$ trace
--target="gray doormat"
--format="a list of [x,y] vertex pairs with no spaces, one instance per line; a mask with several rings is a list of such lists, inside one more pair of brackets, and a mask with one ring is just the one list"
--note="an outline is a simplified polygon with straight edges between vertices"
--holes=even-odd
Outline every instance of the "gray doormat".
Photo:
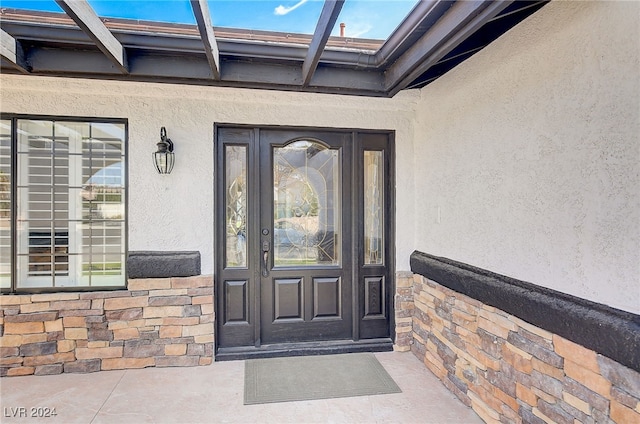
[[245,360],[245,386],[244,405],[320,399],[395,393],[401,393],[400,389],[373,354],[366,353],[362,354],[351,354],[260,359]]

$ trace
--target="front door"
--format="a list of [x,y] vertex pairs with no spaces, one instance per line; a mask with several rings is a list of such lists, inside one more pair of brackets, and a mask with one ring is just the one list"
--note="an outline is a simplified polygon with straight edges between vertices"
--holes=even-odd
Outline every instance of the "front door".
[[260,280],[261,296],[261,342],[266,344],[341,339],[350,339],[352,334],[351,267],[352,241],[348,213],[351,209],[349,185],[344,186],[343,181],[350,181],[350,168],[344,166],[344,157],[350,158],[351,146],[348,134],[323,132],[301,132],[274,130],[262,130],[260,136],[260,240],[262,260]]
[[279,352],[335,350],[352,351],[358,347],[390,347],[390,248],[387,243],[391,214],[382,202],[390,199],[390,191],[384,175],[389,174],[390,134],[374,134],[349,131],[218,126],[216,131],[217,181],[217,264],[216,271],[217,325],[217,359]]

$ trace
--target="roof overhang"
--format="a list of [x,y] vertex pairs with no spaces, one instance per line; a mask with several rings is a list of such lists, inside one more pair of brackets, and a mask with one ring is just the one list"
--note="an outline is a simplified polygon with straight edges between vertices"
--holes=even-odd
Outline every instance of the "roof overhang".
[[339,13],[341,2],[327,1],[313,36],[307,35],[211,27],[206,0],[191,0],[198,25],[173,24],[97,17],[85,2],[57,0],[67,14],[6,9],[0,10],[2,72],[23,74],[254,88],[385,97],[391,97],[403,89],[423,87],[486,46],[509,29],[544,5],[546,1],[424,1],[418,3],[386,41],[328,36]]

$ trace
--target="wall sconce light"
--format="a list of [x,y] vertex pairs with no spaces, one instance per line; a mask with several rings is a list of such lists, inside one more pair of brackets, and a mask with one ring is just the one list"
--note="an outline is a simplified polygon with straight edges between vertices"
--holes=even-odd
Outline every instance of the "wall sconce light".
[[174,145],[172,141],[166,136],[166,130],[163,126],[160,131],[161,141],[157,143],[158,149],[157,151],[153,153],[154,163],[157,171],[161,174],[170,174],[173,168],[175,159],[173,151]]

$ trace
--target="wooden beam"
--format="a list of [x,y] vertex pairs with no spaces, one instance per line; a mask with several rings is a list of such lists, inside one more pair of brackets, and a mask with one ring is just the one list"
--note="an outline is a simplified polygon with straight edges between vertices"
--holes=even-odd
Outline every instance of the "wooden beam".
[[344,0],[326,0],[319,19],[302,68],[302,79],[304,88],[308,86],[317,67],[321,55],[323,51],[344,3]]
[[205,53],[212,73],[213,79],[218,80],[220,79],[220,65],[219,52],[213,28],[211,24],[211,19],[209,10],[207,0],[191,0],[190,2],[195,16],[199,32],[205,49]]
[[21,44],[9,34],[0,29],[0,56],[10,63],[13,68],[23,73],[29,73],[24,57]]
[[225,71],[220,80],[212,79],[208,62],[202,53],[181,56],[178,61],[174,52],[165,52],[131,51],[129,58],[130,74],[124,75],[115,71],[110,61],[99,50],[91,51],[74,48],[63,49],[44,46],[33,46],[29,52],[29,62],[32,75],[67,76],[146,82],[163,82],[194,85],[270,89],[296,91],[359,95],[364,96],[385,97],[384,86],[384,74],[380,71],[361,69],[351,69],[344,67],[319,66],[315,74],[313,87],[301,87],[301,63],[292,61],[285,63],[280,63],[234,59],[225,60]]
[[[261,43],[238,39],[211,37],[218,50],[225,53],[224,70],[217,80],[212,77],[211,59],[219,54],[203,55],[203,43],[192,25],[177,32],[155,32],[137,30],[145,26],[127,21],[125,29],[118,29],[116,42],[122,53],[127,73],[121,71],[122,67],[114,65],[113,57],[94,48],[97,36],[90,37],[91,31],[67,24],[71,19],[63,18],[64,25],[45,14],[26,20],[20,17],[8,19],[2,11],[2,72],[28,72],[33,75],[74,76],[120,80],[168,82],[209,86],[243,87],[390,97],[416,82],[422,85],[421,76],[431,78],[428,70],[456,51],[464,40],[479,30],[486,31],[488,22],[517,7],[506,0],[487,1],[469,0],[432,0],[427,8],[427,0],[417,5],[412,14],[378,53],[344,50],[324,49],[323,34],[327,39],[339,16],[336,9],[320,18],[314,36],[305,36],[310,46],[277,41],[282,34],[271,35]],[[86,0],[56,0],[65,5],[86,4]],[[510,27],[520,21],[507,16],[504,27]],[[204,1],[189,0],[202,12]],[[22,60],[20,53],[21,43],[29,43]],[[200,13],[203,22],[211,23],[207,13]],[[99,27],[106,26],[98,17]],[[323,10],[336,5],[326,4]],[[104,41],[100,44],[105,48],[108,43]],[[218,72],[220,62],[215,61]]]
[[129,74],[125,49],[121,44],[106,27],[86,0],[56,0],[56,2],[95,43],[100,50],[104,53],[123,74]]
[[[150,34],[137,31],[118,32],[118,39],[127,49],[127,55],[130,69],[131,56],[135,54],[137,49],[150,51],[173,52],[177,56],[196,54],[202,54],[202,41],[197,37],[177,37],[171,34]],[[297,44],[289,45],[282,43],[251,43],[244,40],[224,39],[216,38],[218,49],[229,56],[250,58],[256,60],[291,61],[302,63],[307,53],[308,47]],[[56,44],[60,43],[81,46],[93,46],[94,44],[80,28],[67,26],[49,26],[31,23],[26,24],[8,21],[2,21],[2,27],[17,39],[25,39],[39,43]],[[322,64],[338,65],[350,67],[356,66],[360,69],[377,69],[374,62],[374,55],[358,50],[325,50],[322,55]]]
[[392,65],[387,69],[385,77],[385,89],[391,97],[404,89],[428,69],[435,64],[462,42],[511,4],[513,0],[501,0],[490,2],[476,0],[478,1],[457,1],[446,14]]
[[411,11],[389,37],[375,54],[375,61],[376,65],[382,67],[394,62],[405,51],[418,41],[451,7],[454,2],[444,1],[428,0],[430,1],[419,1]]

